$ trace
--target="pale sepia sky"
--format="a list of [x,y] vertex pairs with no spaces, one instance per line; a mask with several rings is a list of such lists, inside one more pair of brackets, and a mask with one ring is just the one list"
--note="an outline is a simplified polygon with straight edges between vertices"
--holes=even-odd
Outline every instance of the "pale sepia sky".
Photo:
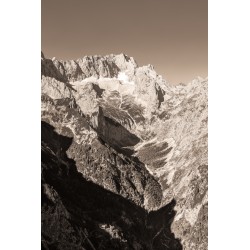
[[207,0],[42,0],[42,50],[47,58],[55,57],[59,59],[76,59],[88,55],[96,55],[117,54],[124,53],[135,58],[135,59],[140,66],[148,64],[154,65],[157,73],[162,75],[170,83],[188,82],[197,76],[206,77],[208,73],[208,15]]

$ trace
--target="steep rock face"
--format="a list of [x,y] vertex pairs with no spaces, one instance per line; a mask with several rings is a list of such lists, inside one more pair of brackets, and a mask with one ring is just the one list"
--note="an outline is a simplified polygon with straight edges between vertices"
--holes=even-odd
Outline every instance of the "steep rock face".
[[[105,141],[89,126],[89,122],[73,99],[58,99],[54,100],[44,94],[42,97],[42,120],[47,122],[51,125],[56,128],[57,133],[66,136],[73,136],[73,140],[66,153],[71,159],[75,160],[77,169],[86,179],[104,187],[109,190],[119,194],[141,206],[150,209],[157,208],[160,204],[162,196],[162,191],[160,186],[153,176],[150,175],[148,171],[142,163],[117,152],[119,148],[116,144]],[[127,137],[129,138],[132,136],[128,132]],[[111,128],[105,127],[106,131]],[[116,135],[119,136],[119,129]]]
[[[138,226],[142,230],[154,230],[154,237],[150,232],[151,241],[147,246],[142,245],[140,237],[136,234],[128,236],[133,238],[133,246],[125,244],[121,236],[126,230],[117,228],[113,225],[103,224],[98,226],[110,235],[110,246],[102,249],[183,249],[196,249],[203,250],[207,249],[207,79],[198,78],[186,85],[171,86],[157,74],[151,65],[139,67],[131,57],[122,54],[105,56],[88,56],[77,60],[59,61],[55,59],[46,59],[42,54],[42,120],[53,126],[59,135],[73,138],[71,143],[65,151],[67,157],[74,160],[77,173],[81,174],[82,178],[116,194],[144,209],[156,212],[150,212],[150,225]],[[158,222],[161,217],[161,212],[172,203],[175,199],[175,212],[167,230],[165,222],[160,226]],[[180,239],[181,245],[176,240],[172,241],[173,234]],[[114,246],[111,239],[116,239],[118,246]],[[57,159],[61,155],[60,150],[56,154]],[[127,248],[122,248],[120,244],[124,243]],[[51,190],[48,184],[44,190]],[[95,247],[98,240],[94,239]]]
[[143,142],[136,146],[137,155],[140,160],[146,164],[149,169],[159,181],[162,187],[163,193],[162,205],[166,204],[174,197],[177,203],[175,208],[177,213],[172,226],[173,231],[178,238],[182,239],[184,249],[207,249],[207,204],[208,200],[207,191],[207,164],[207,84],[207,80],[196,79],[186,86],[179,86],[173,87],[167,92],[166,101],[162,104],[162,108],[158,115],[155,115],[153,122],[154,126],[149,127],[150,132],[153,136],[149,142]]
[[154,111],[158,108],[159,108],[161,104],[164,100],[164,91],[161,87],[160,84],[164,86],[164,83],[162,78],[158,76],[154,69],[151,65],[147,65],[149,66],[144,66],[137,69],[135,75],[134,79],[136,86],[135,92],[138,99],[143,103],[145,107],[150,106],[149,111],[153,110]]

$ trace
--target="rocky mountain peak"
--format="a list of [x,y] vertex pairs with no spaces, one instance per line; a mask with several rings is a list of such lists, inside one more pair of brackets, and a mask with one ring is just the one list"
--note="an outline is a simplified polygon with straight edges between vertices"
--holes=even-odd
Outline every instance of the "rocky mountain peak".
[[[52,61],[56,68],[66,77],[68,81],[82,80],[88,77],[105,77],[109,78],[118,77],[119,72],[125,72],[131,76],[135,74],[136,69],[139,67],[134,58],[127,55],[123,53],[117,55],[113,54],[102,56],[98,55],[92,56],[85,56],[81,58],[74,60],[58,60],[54,57],[51,59],[46,59]],[[146,75],[151,69],[151,73],[155,72],[152,74],[157,75],[152,65],[148,65],[139,68],[141,71],[145,70]],[[42,53],[42,58],[45,59],[43,52]]]
[[[124,54],[101,56],[87,56],[74,60],[46,59],[42,53],[42,110],[43,130],[42,134],[43,168],[44,222],[47,227],[43,227],[44,243],[58,245],[60,249],[71,249],[67,242],[53,243],[58,241],[57,234],[49,224],[56,225],[60,238],[71,239],[72,234],[78,245],[88,250],[89,245],[85,241],[84,235],[88,233],[91,244],[97,248],[102,245],[109,249],[167,249],[205,250],[207,246],[207,85],[207,79],[196,78],[191,83],[171,86],[149,65],[139,67],[134,59]],[[85,191],[91,189],[91,194]],[[77,220],[82,223],[76,225]]]

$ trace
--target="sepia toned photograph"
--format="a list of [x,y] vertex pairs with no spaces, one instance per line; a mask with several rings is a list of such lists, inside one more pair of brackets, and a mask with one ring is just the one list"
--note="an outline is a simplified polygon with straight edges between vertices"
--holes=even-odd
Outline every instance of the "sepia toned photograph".
[[41,192],[41,246],[44,250],[208,250],[208,0],[41,0]]

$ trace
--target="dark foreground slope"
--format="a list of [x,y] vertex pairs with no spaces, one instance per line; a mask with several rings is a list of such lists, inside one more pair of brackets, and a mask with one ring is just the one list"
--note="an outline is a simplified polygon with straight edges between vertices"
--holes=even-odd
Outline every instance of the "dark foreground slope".
[[72,138],[60,135],[54,131],[52,126],[42,121],[42,249],[152,249],[182,249],[180,242],[176,239],[170,229],[171,223],[175,215],[174,208],[175,204],[174,200],[169,204],[154,212],[149,212],[129,201],[121,196],[107,190],[85,179],[82,174],[77,171],[74,160],[68,158],[66,152],[72,143]]

